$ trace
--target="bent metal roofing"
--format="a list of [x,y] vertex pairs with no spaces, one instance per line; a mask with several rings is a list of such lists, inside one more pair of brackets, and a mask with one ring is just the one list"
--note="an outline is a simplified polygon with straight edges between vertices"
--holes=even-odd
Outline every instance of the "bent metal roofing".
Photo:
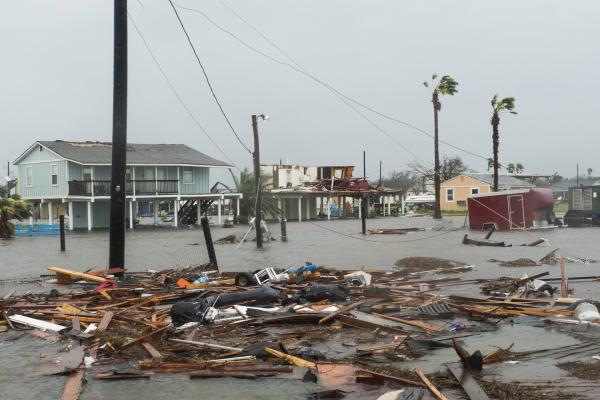
[[[127,143],[127,164],[168,165],[188,165],[230,167],[228,163],[215,159],[184,144],[145,144]],[[57,140],[55,141],[39,141],[35,143],[46,147],[62,157],[83,164],[112,164],[112,144],[108,142],[73,142]]]

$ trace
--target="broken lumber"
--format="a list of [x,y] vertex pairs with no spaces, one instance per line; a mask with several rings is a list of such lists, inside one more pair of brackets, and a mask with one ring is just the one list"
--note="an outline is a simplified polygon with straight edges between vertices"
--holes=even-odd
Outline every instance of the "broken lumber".
[[405,385],[420,387],[424,386],[423,384],[418,382],[403,378],[389,375],[382,374],[374,371],[364,369],[356,370],[356,382],[371,382],[376,381],[380,382],[389,381],[396,382]]
[[244,349],[215,344],[203,342],[194,341],[181,339],[169,339],[169,341],[173,342],[193,345],[202,347],[206,347],[220,350],[224,350],[236,352],[242,352],[243,350]]
[[320,324],[324,323],[334,318],[338,315],[352,310],[360,306],[365,303],[366,300],[362,300],[352,304],[342,307],[337,310],[332,312],[326,316],[320,319],[318,322]]
[[462,244],[467,245],[485,246],[496,247],[509,247],[512,245],[508,245],[504,242],[499,242],[487,240],[481,240],[468,238],[468,234],[465,234],[462,241]]
[[470,372],[461,366],[457,363],[446,364],[449,370],[459,383],[469,398],[471,400],[489,400],[489,398],[477,382],[470,373]]
[[421,370],[417,369],[415,371],[421,380],[437,400],[448,400],[431,382]]
[[308,368],[315,369],[317,365],[313,362],[305,360],[301,358],[297,357],[275,350],[271,348],[265,347],[265,351],[276,357],[284,360],[296,366]]
[[71,372],[70,373],[64,387],[62,399],[65,400],[79,400],[83,387],[84,381],[84,369],[78,369]]
[[64,326],[37,319],[32,318],[22,315],[15,314],[8,317],[8,320],[14,322],[40,329],[43,331],[50,330],[50,331],[59,332],[67,327]]
[[58,267],[49,267],[48,270],[56,273],[58,282],[61,283],[70,283],[74,280],[81,280],[93,282],[102,283],[108,281],[108,279],[101,277],[85,273],[83,273],[71,270]]

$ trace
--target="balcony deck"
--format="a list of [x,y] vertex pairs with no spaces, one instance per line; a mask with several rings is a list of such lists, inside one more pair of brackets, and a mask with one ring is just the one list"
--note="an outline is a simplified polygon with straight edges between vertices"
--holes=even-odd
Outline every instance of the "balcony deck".
[[[173,195],[178,194],[179,180],[132,180],[126,182],[126,195],[140,196],[149,195]],[[69,186],[69,196],[88,196],[92,197],[111,196],[111,180],[74,180],[68,182]]]

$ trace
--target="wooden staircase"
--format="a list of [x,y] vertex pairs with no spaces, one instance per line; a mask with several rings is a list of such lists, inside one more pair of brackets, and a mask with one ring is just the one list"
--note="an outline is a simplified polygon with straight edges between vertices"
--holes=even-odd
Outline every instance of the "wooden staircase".
[[204,214],[214,201],[211,199],[189,199],[179,208],[178,215],[179,219],[179,223],[183,225],[192,225],[198,223],[198,214],[197,209],[199,205],[201,208],[201,214]]

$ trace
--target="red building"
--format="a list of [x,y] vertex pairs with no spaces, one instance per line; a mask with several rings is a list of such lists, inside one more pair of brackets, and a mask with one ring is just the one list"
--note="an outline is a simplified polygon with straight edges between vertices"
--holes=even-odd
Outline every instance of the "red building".
[[542,226],[554,222],[552,191],[550,189],[532,188],[533,189],[514,190],[480,194],[468,197],[468,212],[470,229],[477,230],[489,229],[493,224],[499,230],[527,229]]

